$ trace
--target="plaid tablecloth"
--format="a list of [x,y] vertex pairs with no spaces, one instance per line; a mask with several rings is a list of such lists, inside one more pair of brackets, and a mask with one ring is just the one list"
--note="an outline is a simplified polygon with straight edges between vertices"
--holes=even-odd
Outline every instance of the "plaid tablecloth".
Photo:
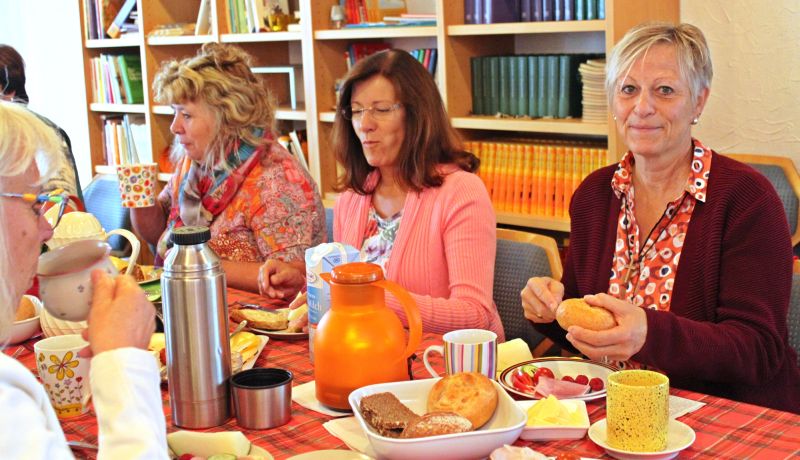
[[[733,459],[769,459],[798,458],[800,454],[800,416],[788,413],[678,389],[671,389],[672,394],[705,403],[703,407],[678,419],[695,429],[697,438],[693,445],[679,454],[678,458]],[[332,418],[293,404],[291,421],[284,426],[267,430],[244,430],[237,426],[235,418],[223,425],[205,431],[241,430],[251,441],[267,450],[277,459],[283,459],[304,452],[326,449],[348,449],[341,441],[328,433],[321,425]],[[294,386],[313,380],[313,368],[309,360],[307,340],[285,341],[271,339],[257,361],[256,367],[276,367],[289,369],[295,374]],[[592,458],[610,458],[586,436],[576,441],[531,442],[518,440],[517,445],[527,445],[547,455],[554,455],[566,451]],[[68,439],[97,443],[97,425],[94,412],[90,411],[83,416],[61,422]],[[255,294],[229,289],[228,296],[229,303],[236,301],[258,303],[265,300]],[[605,400],[587,402],[590,421],[593,423],[605,417]],[[169,431],[178,430],[171,423],[167,386],[163,385],[162,394]],[[429,345],[441,343],[441,335],[425,334],[417,356]],[[29,368],[34,368],[34,354],[26,349],[18,358]],[[426,378],[428,373],[418,358],[413,367],[415,377]],[[433,364],[443,370],[443,362],[435,354]],[[19,347],[11,346],[4,351],[10,354]],[[88,452],[89,458],[94,458],[93,452]]]

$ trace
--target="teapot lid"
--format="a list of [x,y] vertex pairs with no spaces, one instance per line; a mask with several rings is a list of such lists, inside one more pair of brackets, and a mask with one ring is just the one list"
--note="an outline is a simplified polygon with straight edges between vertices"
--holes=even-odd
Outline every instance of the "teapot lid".
[[332,271],[332,281],[341,284],[364,284],[382,280],[384,279],[383,270],[379,265],[373,263],[359,262],[352,262],[335,266]]
[[[59,224],[54,230],[54,237],[57,238],[83,237],[91,235],[101,235],[100,238],[104,234],[104,230],[96,217],[89,213],[85,212],[73,211],[64,214]],[[53,221],[58,208],[54,206],[45,213],[45,217],[50,221]]]

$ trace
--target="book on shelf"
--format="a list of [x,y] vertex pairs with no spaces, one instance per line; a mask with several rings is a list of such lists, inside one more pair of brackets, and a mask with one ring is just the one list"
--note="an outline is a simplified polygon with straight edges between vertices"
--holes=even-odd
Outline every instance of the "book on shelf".
[[519,14],[519,0],[484,0],[483,7],[483,24],[488,24],[514,22],[518,22],[520,17]]
[[205,35],[211,33],[211,0],[201,0],[195,25],[194,35]]
[[121,71],[122,81],[125,86],[126,92],[129,97],[127,103],[134,104],[142,104],[144,101],[141,59],[140,55],[127,54],[123,54],[116,57]]
[[120,35],[124,24],[128,19],[132,11],[136,6],[138,0],[125,0],[125,1],[120,8],[111,23],[106,30],[107,35],[111,38],[118,38]]

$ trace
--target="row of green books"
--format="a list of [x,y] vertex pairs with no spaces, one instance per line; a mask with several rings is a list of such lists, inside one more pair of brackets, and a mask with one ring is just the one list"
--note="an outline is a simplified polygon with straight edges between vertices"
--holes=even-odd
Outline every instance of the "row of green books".
[[122,55],[103,54],[91,59],[92,77],[93,101],[98,103],[121,104],[140,104],[144,103],[142,73],[140,56],[124,54]]
[[516,117],[547,118],[579,118],[581,114],[581,85],[578,70],[579,65],[595,55],[584,54],[566,54],[562,55],[532,55],[484,56],[471,58],[472,111],[473,115],[499,115]]

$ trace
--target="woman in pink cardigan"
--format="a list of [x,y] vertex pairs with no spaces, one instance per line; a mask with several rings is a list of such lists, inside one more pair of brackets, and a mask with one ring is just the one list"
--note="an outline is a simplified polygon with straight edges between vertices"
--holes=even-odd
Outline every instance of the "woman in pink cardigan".
[[[503,328],[492,298],[495,251],[495,215],[486,189],[475,173],[480,162],[475,156],[462,150],[457,133],[451,126],[435,83],[424,67],[403,50],[388,50],[363,59],[352,69],[343,85],[333,132],[333,141],[337,159],[345,168],[339,187],[343,190],[335,206],[334,239],[361,249],[361,260],[381,265],[387,278],[398,283],[408,290],[417,302],[425,331],[440,333],[466,328],[491,329],[503,341]],[[402,309],[392,295],[387,295],[387,304],[405,321]]]

